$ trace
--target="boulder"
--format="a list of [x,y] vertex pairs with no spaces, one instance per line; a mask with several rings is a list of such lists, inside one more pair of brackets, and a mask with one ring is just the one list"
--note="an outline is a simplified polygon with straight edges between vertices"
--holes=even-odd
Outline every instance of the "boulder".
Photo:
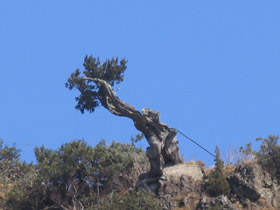
[[182,207],[186,206],[195,208],[198,202],[197,202],[200,198],[201,186],[201,182],[204,176],[204,172],[206,167],[203,163],[199,162],[190,162],[167,167],[163,170],[165,178],[159,181],[161,186],[157,194],[159,200],[163,209],[172,209],[178,207]]
[[230,185],[232,193],[236,195],[243,205],[248,207],[248,208],[256,202],[272,208],[276,207],[280,197],[280,189],[277,181],[272,178],[270,174],[261,168],[262,167],[255,163],[249,163],[243,164],[238,166],[235,170],[233,174],[228,177],[228,181]]
[[179,164],[172,166],[166,167],[162,170],[166,178],[167,176],[167,179],[171,177],[176,178],[176,177],[179,178],[182,176],[187,176],[192,177],[195,181],[199,181],[203,179],[206,168],[207,169],[205,165],[203,163],[199,162],[187,162],[185,163]]

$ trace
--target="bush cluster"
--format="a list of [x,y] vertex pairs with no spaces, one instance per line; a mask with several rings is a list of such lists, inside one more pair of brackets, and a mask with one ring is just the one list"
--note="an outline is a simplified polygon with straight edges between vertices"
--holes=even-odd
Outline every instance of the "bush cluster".
[[[9,171],[9,177],[14,178],[10,180],[11,189],[3,197],[3,203],[5,203],[5,209],[12,210],[59,209],[95,209],[100,208],[107,204],[111,194],[118,198],[135,184],[141,170],[146,170],[148,165],[148,161],[144,152],[140,149],[130,144],[123,144],[115,142],[108,146],[104,139],[94,147],[89,146],[84,140],[76,140],[69,143],[63,144],[59,149],[55,150],[48,149],[43,146],[35,148],[36,164],[28,164],[19,162],[19,151],[14,147],[2,146],[3,143],[0,144],[0,169],[5,175],[1,176],[1,184],[4,183],[3,179],[6,175]],[[128,202],[128,205],[136,206],[134,209],[144,209],[136,207],[140,203],[146,204],[141,201],[136,201],[136,192],[130,192],[127,197],[122,198],[123,202]],[[148,204],[153,201],[152,197],[148,198],[145,194]],[[121,203],[111,202],[112,205],[121,206]]]
[[259,141],[263,142],[262,143],[259,150],[256,154],[257,162],[266,170],[271,174],[273,178],[276,178],[280,183],[280,145],[276,144],[279,139],[279,138],[280,137],[271,135],[266,138],[258,138],[255,140]]
[[229,195],[230,191],[230,187],[223,172],[223,162],[220,157],[219,147],[216,147],[215,167],[213,171],[211,172],[209,176],[209,180],[207,184],[207,187],[206,192],[210,195],[216,197],[214,196],[225,195]]
[[253,157],[254,161],[255,161],[265,170],[271,174],[273,178],[275,178],[279,183],[280,181],[280,146],[278,143],[279,137],[274,135],[270,135],[266,138],[259,138],[255,139],[258,141],[262,141],[258,151],[254,151],[252,148],[252,144],[250,143],[246,144],[246,148],[241,147],[240,150],[241,154],[246,157]]

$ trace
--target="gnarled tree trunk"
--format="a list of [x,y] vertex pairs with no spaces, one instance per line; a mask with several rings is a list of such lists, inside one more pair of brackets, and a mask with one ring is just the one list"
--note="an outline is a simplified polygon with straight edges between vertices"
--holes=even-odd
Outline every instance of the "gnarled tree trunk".
[[150,146],[146,149],[146,154],[149,159],[150,165],[150,171],[144,174],[139,177],[139,182],[138,187],[144,187],[140,185],[144,185],[147,190],[150,190],[146,183],[151,181],[152,182],[158,181],[163,174],[163,170],[164,166],[174,164],[182,163],[183,159],[179,153],[178,142],[176,138],[177,130],[170,127],[160,121],[160,112],[145,108],[140,112],[130,105],[126,103],[119,99],[113,91],[111,85],[105,81],[101,79],[86,77],[82,79],[94,81],[99,88],[99,99],[102,105],[112,113],[119,116],[123,116],[132,119],[136,128],[143,133],[148,142]]

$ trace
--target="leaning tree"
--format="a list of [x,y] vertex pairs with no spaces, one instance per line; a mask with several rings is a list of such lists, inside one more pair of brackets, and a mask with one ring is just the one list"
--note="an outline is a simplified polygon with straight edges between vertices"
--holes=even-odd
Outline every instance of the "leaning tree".
[[77,88],[81,94],[76,98],[77,104],[75,108],[84,113],[84,111],[94,112],[96,108],[101,105],[115,115],[127,117],[133,120],[135,128],[141,132],[145,137],[149,144],[146,153],[150,163],[150,171],[141,175],[139,178],[138,187],[140,188],[144,187],[148,190],[162,177],[163,173],[163,168],[168,165],[177,164],[184,161],[179,153],[178,142],[176,138],[177,130],[168,126],[160,121],[160,113],[156,111],[147,108],[143,108],[141,112],[137,110],[132,106],[119,99],[113,89],[114,85],[122,82],[124,78],[124,73],[127,67],[126,65],[127,60],[123,59],[113,58],[102,63],[101,63],[100,59],[92,56],[86,56],[83,63],[84,69],[82,72],[78,69],[70,75],[66,84],[66,87],[70,89]]

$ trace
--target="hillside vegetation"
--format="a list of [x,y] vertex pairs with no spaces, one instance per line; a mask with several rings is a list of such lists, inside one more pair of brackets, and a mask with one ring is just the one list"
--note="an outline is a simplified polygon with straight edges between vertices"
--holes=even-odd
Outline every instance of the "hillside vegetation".
[[[144,151],[131,144],[125,144],[114,142],[109,145],[103,140],[93,148],[83,140],[76,140],[64,144],[56,150],[47,149],[43,146],[35,148],[36,163],[27,163],[20,160],[20,152],[15,145],[8,146],[0,139],[0,209],[13,210],[83,210],[95,209],[99,210],[120,209],[125,210],[188,209],[280,209],[280,149],[277,136],[268,136],[268,138],[257,138],[262,143],[258,151],[253,151],[250,143],[244,148],[240,148],[239,160],[235,163],[225,166],[220,158],[220,153],[217,146],[216,153],[216,163],[214,168],[209,169],[201,162],[186,163],[166,168],[164,176],[159,182],[160,190],[155,193],[149,193],[145,191],[136,191],[135,186],[141,173],[149,170],[149,162]],[[188,167],[191,171],[186,171]]]

